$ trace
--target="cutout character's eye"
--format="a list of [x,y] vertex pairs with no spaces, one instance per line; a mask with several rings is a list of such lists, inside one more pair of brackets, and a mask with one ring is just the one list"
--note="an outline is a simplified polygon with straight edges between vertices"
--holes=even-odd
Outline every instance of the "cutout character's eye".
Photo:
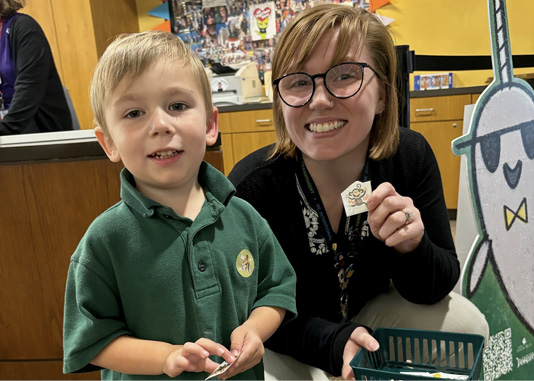
[[524,148],[527,155],[530,160],[534,159],[534,120],[527,123],[526,124],[526,125],[521,128],[521,135]]
[[499,164],[500,156],[500,134],[489,134],[486,136],[482,137],[480,142],[481,148],[482,157],[487,169],[490,173],[494,173],[497,169]]

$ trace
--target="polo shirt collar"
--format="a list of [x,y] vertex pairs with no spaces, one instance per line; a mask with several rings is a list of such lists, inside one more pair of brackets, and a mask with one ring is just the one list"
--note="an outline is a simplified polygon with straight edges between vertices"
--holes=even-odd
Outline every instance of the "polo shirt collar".
[[[213,203],[218,204],[222,207],[226,206],[231,198],[235,193],[235,189],[231,182],[220,172],[209,164],[203,161],[200,167],[199,174],[199,182],[206,194],[206,199],[208,203]],[[138,191],[135,186],[135,180],[132,174],[125,168],[123,168],[120,175],[121,183],[121,192],[120,190],[121,199],[129,206],[145,217],[152,217],[158,208],[166,208],[165,206],[149,198]]]

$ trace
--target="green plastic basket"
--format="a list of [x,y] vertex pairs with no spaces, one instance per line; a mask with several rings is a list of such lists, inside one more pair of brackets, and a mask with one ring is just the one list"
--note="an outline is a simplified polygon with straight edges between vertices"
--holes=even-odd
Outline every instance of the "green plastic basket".
[[378,328],[373,332],[373,336],[380,343],[380,348],[375,352],[370,352],[362,347],[350,363],[356,380],[436,380],[435,373],[444,373],[452,376],[442,376],[441,379],[456,379],[452,377],[463,377],[467,380],[477,380],[481,371],[481,359],[484,342],[484,338],[480,335],[410,329],[388,328]]

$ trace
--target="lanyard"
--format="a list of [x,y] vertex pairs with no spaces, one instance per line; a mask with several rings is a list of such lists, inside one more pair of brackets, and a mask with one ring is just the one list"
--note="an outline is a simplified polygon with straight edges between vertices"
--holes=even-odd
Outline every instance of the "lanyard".
[[[304,194],[309,203],[313,206],[318,215],[320,222],[320,230],[326,240],[327,245],[334,254],[334,268],[338,271],[337,275],[341,291],[340,305],[343,316],[347,318],[348,294],[347,289],[350,279],[354,272],[353,264],[351,259],[355,257],[357,248],[349,242],[348,237],[352,225],[351,216],[347,217],[343,209],[340,225],[344,225],[344,235],[335,234],[332,229],[325,210],[316,187],[306,167],[301,152],[298,157],[299,170],[297,170],[297,178]],[[361,234],[364,223],[364,219],[361,214],[357,214],[355,224],[357,229]],[[368,181],[369,163],[366,159],[362,179],[363,182]],[[342,253],[346,250],[346,256]]]

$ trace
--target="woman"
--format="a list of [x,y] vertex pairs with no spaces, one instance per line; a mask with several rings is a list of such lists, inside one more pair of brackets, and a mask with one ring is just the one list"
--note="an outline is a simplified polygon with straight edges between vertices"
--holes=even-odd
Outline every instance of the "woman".
[[[388,31],[374,15],[360,9],[333,4],[324,4],[302,11],[283,32],[275,48],[272,65],[274,93],[273,109],[277,135],[276,145],[256,151],[238,163],[229,176],[236,187],[238,195],[251,203],[269,222],[297,273],[297,319],[281,327],[268,343],[267,347],[346,379],[353,378],[349,363],[361,346],[376,351],[378,344],[366,329],[382,326],[458,331],[488,334],[486,319],[469,301],[457,294],[450,293],[459,278],[460,270],[450,229],[438,165],[430,147],[421,135],[398,125],[395,48]],[[357,180],[371,183],[372,193],[367,199],[368,213],[347,216],[340,194]]]
[[48,41],[38,23],[30,16],[16,12],[25,5],[25,0],[0,0],[0,136],[18,134],[67,130],[73,130],[72,120],[62,85],[56,69]]

